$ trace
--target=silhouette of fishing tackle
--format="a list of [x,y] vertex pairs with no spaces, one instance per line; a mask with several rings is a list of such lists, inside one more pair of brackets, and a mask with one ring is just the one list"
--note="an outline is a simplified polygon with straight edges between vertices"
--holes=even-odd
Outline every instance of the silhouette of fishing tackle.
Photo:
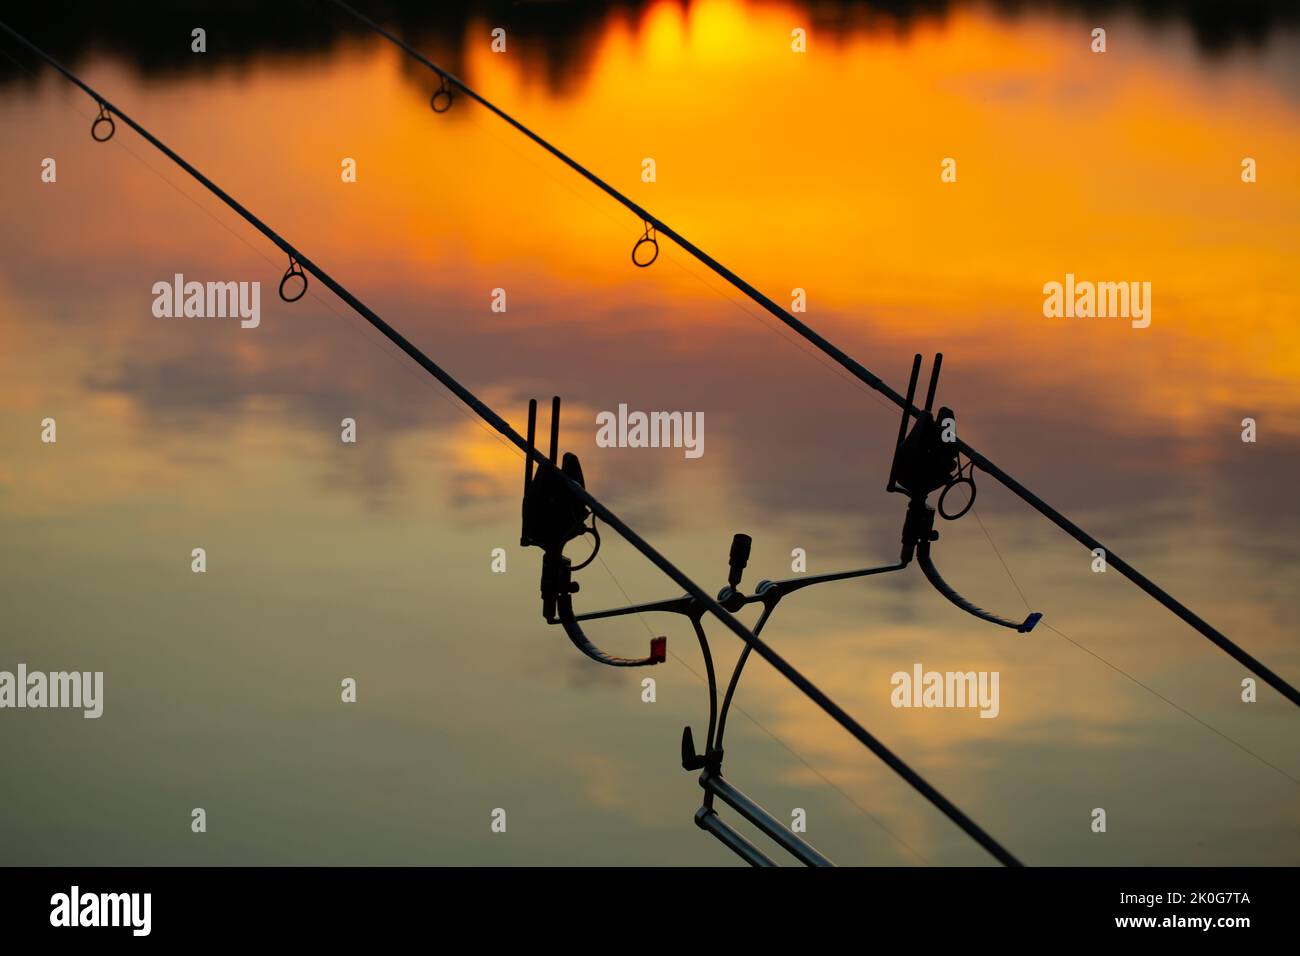
[[[933,513],[906,524],[900,564],[760,584],[751,597],[738,590],[751,543],[747,535],[734,537],[724,606],[587,490],[576,455],[558,461],[559,399],[553,402],[551,451],[548,459],[535,448],[536,402],[531,403],[528,439],[338,281],[162,141],[8,24],[0,22],[0,29],[97,101],[111,137],[115,116],[291,258],[287,278],[310,274],[531,460],[537,459],[538,472],[526,464],[522,544],[543,547],[542,610],[549,623],[562,623],[573,644],[594,660],[615,666],[640,666],[664,661],[666,638],[652,640],[650,657],[638,660],[615,658],[589,642],[579,623],[585,620],[655,610],[675,611],[691,618],[705,653],[710,685],[710,722],[704,755],[697,754],[689,727],[683,732],[683,767],[702,771],[700,782],[707,795],[695,821],[751,862],[767,866],[771,861],[719,820],[712,804],[715,796],[735,808],[803,862],[820,866],[828,861],[721,778],[725,721],[744,662],[753,651],[960,829],[1005,866],[1020,866],[1019,860],[758,635],[782,596],[809,585],[902,569],[913,555],[928,560],[933,534]],[[444,77],[469,98],[483,105],[640,215],[647,228],[644,238],[658,250],[652,231],[663,233],[905,410],[890,483],[909,496],[909,508],[942,486],[938,507],[945,518],[960,517],[968,508],[951,515],[942,503],[955,486],[969,482],[973,495],[976,464],[1080,541],[1094,548],[1098,543],[964,442],[955,442],[969,463],[935,452],[923,429],[907,448],[907,416],[923,414],[884,383],[689,242],[410,47],[339,0],[332,0]],[[678,599],[583,615],[573,613],[572,596],[579,589],[571,574],[589,564],[600,544],[596,516],[687,593]],[[1110,552],[1110,563],[1171,610],[1300,706],[1300,693]],[[700,621],[707,612],[744,643],[719,713],[716,679]],[[588,534],[593,537],[594,552],[575,569],[562,552],[569,540]],[[732,613],[755,601],[764,604],[758,627],[748,630]],[[939,589],[951,601],[956,593],[945,585]]]
[[[610,666],[631,667],[663,663],[666,658],[666,636],[652,639],[649,657],[638,659],[618,657],[606,653],[588,639],[573,612],[572,595],[580,590],[578,583],[572,580],[572,574],[588,566],[599,552],[600,538],[591,509],[573,492],[569,479],[582,488],[586,487],[578,457],[569,451],[558,459],[560,397],[552,399],[549,457],[534,470],[534,457],[526,454],[520,542],[522,546],[538,546],[544,551],[540,586],[544,619],[551,624],[560,624],[574,645],[591,659]],[[590,554],[576,566],[563,554],[567,542],[591,534],[594,542]],[[536,449],[537,401],[530,399],[526,442],[530,449]]]
[[[654,612],[683,615],[691,622],[701,648],[708,684],[709,718],[703,753],[697,753],[692,728],[684,727],[681,745],[683,769],[700,772],[699,782],[706,794],[694,822],[752,865],[769,867],[777,864],[716,814],[715,800],[725,802],[805,866],[830,866],[829,860],[722,776],[723,744],[728,713],[751,648],[742,648],[719,706],[717,673],[702,621],[708,609],[691,595],[585,613],[574,613],[572,595],[580,590],[570,575],[591,563],[600,547],[591,510],[575,496],[566,478],[586,487],[578,457],[570,452],[558,459],[559,397],[553,398],[549,458],[534,474],[532,456],[526,457],[521,544],[544,549],[541,588],[544,619],[562,625],[573,643],[589,658],[611,666],[643,666],[664,661],[667,638],[655,638],[647,659],[617,658],[597,648],[584,633],[582,622]],[[732,614],[753,603],[762,607],[751,634],[759,636],[782,598],[810,586],[903,570],[915,559],[927,581],[949,602],[983,621],[1028,633],[1043,615],[1036,611],[1020,622],[988,612],[963,597],[942,578],[932,560],[936,508],[927,503],[930,495],[940,492],[938,513],[953,521],[970,511],[975,495],[973,468],[962,464],[955,443],[955,415],[949,407],[933,410],[943,355],[934,356],[925,404],[908,432],[909,411],[904,409],[885,490],[908,496],[898,563],[759,583],[751,595],[739,589],[753,547],[750,535],[735,533],[729,553],[727,584],[717,593],[717,603]],[[567,543],[588,533],[594,536],[593,552],[576,567],[562,552]],[[970,497],[956,513],[943,509],[944,496],[963,483],[970,485]],[[913,359],[906,408],[912,408],[923,358],[918,353]],[[529,403],[528,444],[535,448],[537,402]]]
[[[941,489],[936,512],[947,520],[957,520],[973,508],[976,492],[973,461],[962,466],[955,433],[956,414],[945,405],[934,415],[933,410],[943,353],[937,353],[932,365],[926,400],[909,434],[907,427],[917,388],[922,361],[921,354],[915,354],[886,492],[905,494],[909,501],[902,537],[901,561],[905,566],[915,557],[927,581],[948,600],[962,610],[984,621],[1028,633],[1042,617],[1041,612],[1033,612],[1019,622],[989,612],[967,600],[946,582],[937,570],[931,555],[932,544],[940,537],[934,526],[935,508],[928,504],[929,495]],[[970,487],[968,500],[955,514],[944,509],[946,496],[962,483]]]

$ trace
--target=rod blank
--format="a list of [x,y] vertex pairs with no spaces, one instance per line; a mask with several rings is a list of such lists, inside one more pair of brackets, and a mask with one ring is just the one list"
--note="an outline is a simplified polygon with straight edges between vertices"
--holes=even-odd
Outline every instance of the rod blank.
[[[638,216],[649,230],[668,236],[682,249],[878,393],[903,409],[906,416],[921,414],[912,403],[911,388],[906,399],[875,374],[655,216],[504,111],[373,20],[341,0],[330,1],[456,87]],[[1299,707],[1300,691],[1298,690],[1107,548],[1108,564]],[[1104,547],[1098,541],[959,438],[956,445],[985,472],[1090,550]],[[939,370],[939,358],[935,359],[927,411],[933,400],[933,385]]]

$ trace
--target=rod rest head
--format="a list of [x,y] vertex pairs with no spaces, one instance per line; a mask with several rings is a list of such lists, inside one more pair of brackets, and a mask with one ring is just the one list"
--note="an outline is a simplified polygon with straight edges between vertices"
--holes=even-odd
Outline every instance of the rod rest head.
[[585,482],[578,457],[570,452],[566,452],[558,469],[550,463],[540,465],[525,490],[522,507],[521,546],[541,546],[545,551],[561,550],[567,542],[585,533],[584,524],[591,513],[590,509],[572,490],[565,479],[571,479],[585,489]]
[[950,483],[956,474],[958,466],[958,450],[955,442],[943,442],[943,422],[956,417],[949,407],[942,407],[937,418],[927,413],[922,414],[899,448],[895,471],[896,481],[910,496],[923,498]]

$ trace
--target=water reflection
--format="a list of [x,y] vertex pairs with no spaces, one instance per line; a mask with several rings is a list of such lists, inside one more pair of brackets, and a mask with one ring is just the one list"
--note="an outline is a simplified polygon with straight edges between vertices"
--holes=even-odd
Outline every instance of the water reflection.
[[[6,220],[0,288],[3,567],[4,661],[106,670],[108,711],[92,730],[49,714],[5,714],[4,757],[21,772],[1,785],[9,862],[544,862],[725,862],[688,821],[698,790],[676,767],[677,736],[704,704],[690,632],[673,631],[656,705],[642,705],[636,679],[596,671],[537,619],[534,556],[516,549],[520,458],[325,293],[286,307],[272,296],[282,257],[135,139],[91,143],[86,100],[47,74],[0,87]],[[1294,481],[1300,450],[1292,266],[1297,250],[1295,34],[1222,25],[1196,29],[1252,50],[1212,58],[1164,19],[1112,32],[1124,41],[1099,62],[1073,6],[1022,15],[956,5],[874,11],[829,4],[811,18],[816,56],[786,53],[795,6],[713,3],[509,9],[520,55],[499,57],[467,39],[506,8],[427,5],[392,20],[429,50],[777,298],[807,289],[812,324],[897,384],[915,350],[947,352],[945,391],[971,440],[1285,675],[1297,675]],[[731,532],[754,534],[752,577],[785,577],[797,546],[814,572],[892,558],[902,513],[882,492],[894,414],[671,249],[650,271],[626,262],[640,225],[466,103],[439,118],[427,111],[428,75],[334,19],[276,12],[268,23],[213,13],[210,62],[169,51],[166,13],[151,34],[131,33],[136,8],[110,26],[73,17],[54,50],[293,241],[518,425],[529,396],[564,395],[567,446],[581,454],[593,489],[704,585],[720,586]],[[784,653],[1028,862],[1164,863],[1295,862],[1294,784],[1052,633],[1012,639],[961,617],[913,574],[792,598],[767,632]],[[1272,694],[1240,706],[1237,667],[1112,575],[1091,575],[1085,554],[985,481],[977,521],[943,526],[940,565],[962,591],[1011,612],[1026,598],[1058,628],[1296,777],[1295,719]],[[808,808],[814,843],[843,862],[986,863],[984,856],[772,674],[753,667],[727,756],[738,781],[775,810]],[[888,675],[917,661],[939,669],[999,669],[1005,694],[998,720],[890,708]],[[1153,327],[1043,320],[1040,286],[1067,273],[1154,283]],[[200,280],[262,280],[264,317],[255,331],[221,319],[154,319],[150,286],[178,272]],[[708,454],[595,448],[594,414],[618,407],[704,411]],[[582,580],[589,607],[672,592],[633,552],[614,544]],[[230,822],[196,850],[182,823],[205,800]],[[602,644],[637,649],[660,621],[613,623]],[[1096,805],[1131,823],[1103,844],[1085,826]],[[493,806],[511,810],[510,839],[493,842],[485,821]],[[340,676],[359,678],[359,705],[335,704]],[[207,576],[189,574],[188,552],[201,544],[212,557]],[[57,446],[34,440],[44,416],[59,419]],[[1239,182],[1240,156],[1259,158],[1260,183]],[[942,156],[958,158],[958,183],[938,185]],[[56,186],[34,175],[43,156],[58,157]],[[488,572],[491,548],[509,549],[508,573]],[[1243,446],[1239,421],[1258,420],[1261,442]],[[359,422],[356,447],[338,441],[343,417]],[[340,182],[341,158],[357,159],[358,183]],[[659,182],[639,182],[644,156],[657,159]],[[102,782],[94,795],[77,786],[83,766]]]

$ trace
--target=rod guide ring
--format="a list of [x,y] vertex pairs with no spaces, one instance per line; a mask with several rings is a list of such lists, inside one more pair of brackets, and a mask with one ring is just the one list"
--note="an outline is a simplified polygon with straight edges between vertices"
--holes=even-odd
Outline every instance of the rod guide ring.
[[[91,131],[92,138],[97,142],[106,142],[113,137],[115,130],[115,123],[110,113],[102,101],[99,105],[99,114],[92,124]],[[107,133],[102,136],[97,132],[102,124],[107,124]]]
[[[290,264],[279,284],[279,294],[282,300],[288,303],[296,302],[304,296],[308,287],[308,280],[300,265],[294,257],[290,255]],[[286,295],[286,284],[295,277],[301,280],[302,286],[296,295]]]
[[440,74],[440,88],[432,94],[430,101],[430,105],[434,112],[440,114],[449,110],[453,103],[454,96],[452,91],[447,84],[446,78]]
[[[647,222],[643,236],[635,243],[630,256],[635,266],[642,268],[646,268],[655,262],[659,254],[659,247],[653,226]],[[638,256],[638,251],[644,245],[648,245],[649,258],[642,261]]]

